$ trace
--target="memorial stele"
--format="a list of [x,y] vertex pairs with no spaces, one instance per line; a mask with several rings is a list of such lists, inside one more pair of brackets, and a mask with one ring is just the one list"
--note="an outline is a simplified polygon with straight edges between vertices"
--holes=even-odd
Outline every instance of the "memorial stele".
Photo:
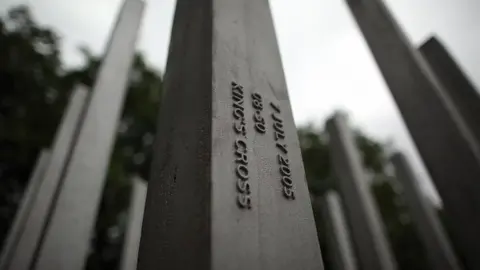
[[323,269],[321,256],[309,193],[306,182],[297,133],[292,114],[283,70],[268,1],[248,0],[210,0],[198,1],[178,0],[175,12],[165,79],[165,91],[160,113],[140,245],[138,270],[167,269],[212,269],[216,270],[247,269],[285,270],[298,269]]

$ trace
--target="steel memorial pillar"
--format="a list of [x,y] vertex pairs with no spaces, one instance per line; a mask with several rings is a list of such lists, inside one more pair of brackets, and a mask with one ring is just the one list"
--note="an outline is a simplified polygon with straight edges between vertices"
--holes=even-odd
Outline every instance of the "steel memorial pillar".
[[268,1],[248,0],[177,0],[165,80],[165,92],[160,114],[140,246],[138,270],[167,269],[213,269],[217,270],[250,269],[282,270],[293,269],[323,269],[309,194],[306,184],[301,155]]

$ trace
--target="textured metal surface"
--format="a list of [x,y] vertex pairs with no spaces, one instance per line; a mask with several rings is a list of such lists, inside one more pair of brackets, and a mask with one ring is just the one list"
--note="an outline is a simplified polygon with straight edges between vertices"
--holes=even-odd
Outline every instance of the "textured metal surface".
[[448,97],[452,100],[468,127],[474,134],[477,143],[480,143],[480,95],[478,91],[466,76],[460,67],[442,44],[436,37],[432,37],[423,44],[421,46],[419,50],[426,60],[437,78],[442,84]]
[[135,177],[133,180],[133,188],[131,198],[129,213],[122,255],[121,258],[121,270],[136,270],[141,233],[141,230],[147,190],[147,185],[142,178]]
[[[232,0],[196,1],[178,0],[176,9],[165,82],[166,91],[160,114],[151,179],[149,185],[139,258],[139,270],[168,269],[216,269],[220,270],[241,269],[323,269],[310,200],[306,185],[299,145],[290,106],[268,1],[248,0],[244,1]],[[284,174],[291,174],[296,199],[287,198],[291,190],[282,185],[278,154],[289,158],[289,168],[284,167]],[[253,93],[262,100],[262,110],[253,109]],[[245,134],[235,131],[234,125],[245,126]],[[266,125],[260,125],[254,119],[254,110],[258,118],[262,117]],[[242,191],[237,185],[250,186],[250,193]],[[286,145],[287,153],[276,146],[277,142]],[[246,158],[244,168],[237,162],[241,156]],[[276,142],[273,124],[281,133]],[[269,103],[274,103],[280,113]],[[239,104],[233,105],[235,98]]]
[[18,241],[17,248],[7,269],[14,270],[28,270],[35,259],[36,252],[41,242],[45,227],[49,220],[51,212],[54,206],[58,190],[62,182],[62,175],[71,155],[71,152],[75,143],[78,130],[86,106],[88,95],[88,91],[82,86],[77,86],[73,92],[62,119],[52,146],[51,157],[48,165],[44,174],[44,179],[39,187],[26,221],[24,229]]
[[51,154],[49,150],[42,150],[38,157],[27,186],[22,197],[21,203],[18,207],[16,214],[3,245],[0,261],[0,270],[8,269],[9,264],[12,257],[15,253],[17,249],[17,245],[21,235],[24,230],[26,222],[32,208],[40,186],[44,178],[45,172],[50,161]]
[[379,213],[375,205],[362,164],[359,152],[358,152],[352,132],[348,126],[346,118],[343,114],[337,114],[327,121],[327,129],[329,136],[330,151],[332,159],[333,169],[335,175],[338,183],[338,187],[345,207],[345,212],[350,226],[358,260],[362,269],[377,270],[391,270],[396,269],[395,261],[391,253],[390,249]]
[[404,191],[406,201],[410,209],[411,214],[421,240],[422,240],[429,258],[432,269],[439,270],[459,270],[461,269],[440,222],[437,215],[432,207],[425,198],[414,174],[404,155],[400,153],[396,153],[392,158],[392,162],[395,168],[397,178],[402,184]]
[[416,49],[412,47],[410,43],[385,6],[380,0],[353,0],[347,1],[382,73],[410,133],[443,201],[447,221],[452,232],[452,241],[460,251],[459,255],[469,269],[480,269],[480,257],[477,253],[480,249],[480,182],[480,148],[472,132],[468,129],[459,112],[429,68],[427,63]]
[[64,180],[52,216],[45,233],[44,240],[40,249],[34,269],[49,270],[79,270],[83,268],[90,244],[91,233],[96,217],[98,207],[104,185],[104,181],[120,115],[133,58],[137,35],[144,7],[144,2],[137,0],[127,0],[121,10],[115,27],[110,38],[109,44],[97,77],[92,94],[78,138],[65,174]]
[[322,211],[325,218],[329,249],[329,254],[331,254],[334,270],[357,270],[357,262],[354,253],[353,246],[351,242],[350,234],[347,222],[346,222],[343,209],[339,195],[334,191],[329,191],[324,196]]

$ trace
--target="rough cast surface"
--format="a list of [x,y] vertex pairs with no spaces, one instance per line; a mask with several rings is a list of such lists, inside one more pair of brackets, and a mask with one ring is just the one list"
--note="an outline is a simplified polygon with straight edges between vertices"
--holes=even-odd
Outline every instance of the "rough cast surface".
[[348,4],[369,46],[421,156],[442,199],[446,216],[446,220],[452,232],[452,240],[459,251],[459,256],[466,265],[467,269],[480,269],[480,257],[477,253],[480,249],[480,179],[480,148],[473,134],[460,114],[454,103],[448,96],[440,83],[434,76],[428,65],[417,50],[412,46],[381,0],[349,0]]
[[139,270],[168,269],[265,269],[269,270],[304,269],[323,269],[310,200],[305,178],[298,140],[291,110],[268,1],[208,0],[197,1],[179,0],[176,8],[165,80],[166,88],[159,121],[151,179],[149,185],[139,258]]

